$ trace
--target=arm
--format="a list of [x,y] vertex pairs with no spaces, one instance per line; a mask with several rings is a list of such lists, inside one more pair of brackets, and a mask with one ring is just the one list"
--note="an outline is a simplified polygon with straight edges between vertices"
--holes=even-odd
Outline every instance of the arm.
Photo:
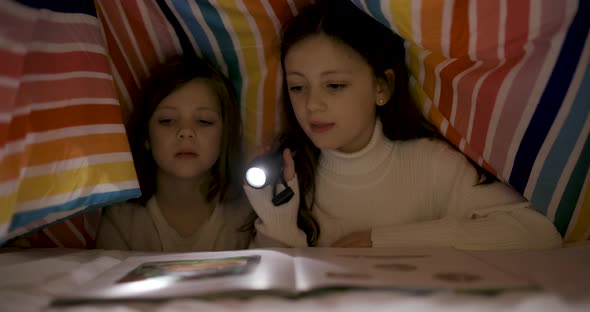
[[373,229],[371,238],[374,247],[387,247],[407,245],[440,246],[450,246],[461,249],[474,250],[515,249],[539,249],[560,247],[561,239],[558,233],[553,229],[553,225],[543,216],[526,206],[520,205],[508,205],[497,209],[492,209],[488,211],[475,211],[472,218],[465,217],[459,218],[446,217],[436,220],[417,223],[393,227]]
[[530,203],[510,187],[500,182],[484,185],[477,185],[478,175],[473,165],[466,160],[465,156],[445,145],[439,144],[438,149],[432,153],[433,175],[432,183],[433,202],[439,213],[439,218],[435,220],[405,225],[373,229],[371,238],[374,246],[378,247],[408,245],[451,246],[462,249],[478,250],[495,249],[537,249],[558,247],[561,243],[561,237],[549,220],[531,208]]
[[288,248],[291,247],[287,245],[271,238],[267,236],[262,233],[259,232],[255,234],[248,247],[249,249],[268,248]]
[[124,250],[129,250],[131,249],[124,236],[123,233],[115,221],[116,219],[114,216],[113,207],[108,207],[103,211],[97,233],[97,238],[96,243],[97,249]]
[[252,188],[247,185],[244,186],[245,192],[254,210],[256,211],[258,218],[255,223],[257,233],[251,243],[251,248],[274,247],[307,247],[306,234],[297,227],[297,219],[299,203],[299,193],[297,177],[296,177],[287,183],[293,190],[295,194],[289,202],[277,207],[273,205],[271,201],[272,195],[272,185],[260,190]]

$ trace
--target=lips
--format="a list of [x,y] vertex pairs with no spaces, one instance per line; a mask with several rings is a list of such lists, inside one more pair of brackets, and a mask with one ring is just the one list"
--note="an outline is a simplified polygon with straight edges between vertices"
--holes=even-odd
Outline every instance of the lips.
[[315,133],[322,133],[326,132],[330,130],[334,127],[335,124],[333,123],[315,122],[311,122],[310,125],[311,131]]
[[193,158],[198,157],[198,154],[195,152],[191,150],[181,150],[175,153],[175,155],[176,158]]

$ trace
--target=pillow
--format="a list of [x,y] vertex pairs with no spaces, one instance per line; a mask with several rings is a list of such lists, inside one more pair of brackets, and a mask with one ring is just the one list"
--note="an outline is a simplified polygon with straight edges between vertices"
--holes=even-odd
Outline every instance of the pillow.
[[[413,94],[428,119],[438,126],[443,134],[469,157],[515,188],[531,201],[536,209],[550,218],[568,242],[590,238],[590,159],[588,91],[590,82],[584,75],[588,65],[588,48],[584,49],[588,34],[588,22],[581,17],[588,12],[588,1],[581,1],[578,5],[550,0],[506,1],[443,1],[351,0],[362,9],[406,39],[407,62],[411,75]],[[196,54],[217,63],[232,80],[240,95],[247,147],[269,143],[281,125],[278,119],[281,82],[277,37],[283,24],[311,1],[245,1],[210,3],[204,0],[195,2],[143,0],[124,2],[96,0],[103,22],[119,95],[129,111],[133,109],[141,78],[148,75],[150,66],[162,61],[167,54]]]
[[[0,136],[0,244],[21,235],[36,231],[48,225],[111,203],[140,196],[139,189],[108,61],[101,30],[92,1],[21,1],[0,1]],[[79,221],[72,224],[86,240],[92,240],[92,234]],[[97,219],[83,218],[87,221]]]

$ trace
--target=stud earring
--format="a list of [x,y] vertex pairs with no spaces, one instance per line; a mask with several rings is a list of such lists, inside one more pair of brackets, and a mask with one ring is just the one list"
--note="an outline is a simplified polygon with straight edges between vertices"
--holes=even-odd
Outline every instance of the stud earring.
[[380,106],[384,105],[384,100],[383,99],[379,99],[378,101],[378,105]]

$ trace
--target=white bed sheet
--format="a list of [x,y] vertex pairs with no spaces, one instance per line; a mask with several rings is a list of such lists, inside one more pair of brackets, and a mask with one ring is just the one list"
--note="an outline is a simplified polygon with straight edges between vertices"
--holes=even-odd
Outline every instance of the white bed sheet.
[[0,311],[114,311],[118,312],[145,311],[257,311],[355,311],[368,312],[393,311],[590,311],[590,243],[547,251],[525,252],[477,252],[478,257],[507,271],[534,279],[544,287],[545,291],[515,291],[493,296],[458,294],[443,292],[426,295],[420,295],[398,291],[345,291],[305,296],[297,299],[269,296],[258,296],[247,299],[226,298],[213,300],[181,299],[159,302],[146,302],[91,304],[51,307],[52,293],[76,288],[128,257],[141,254],[121,251],[51,249],[42,249],[0,253]]

